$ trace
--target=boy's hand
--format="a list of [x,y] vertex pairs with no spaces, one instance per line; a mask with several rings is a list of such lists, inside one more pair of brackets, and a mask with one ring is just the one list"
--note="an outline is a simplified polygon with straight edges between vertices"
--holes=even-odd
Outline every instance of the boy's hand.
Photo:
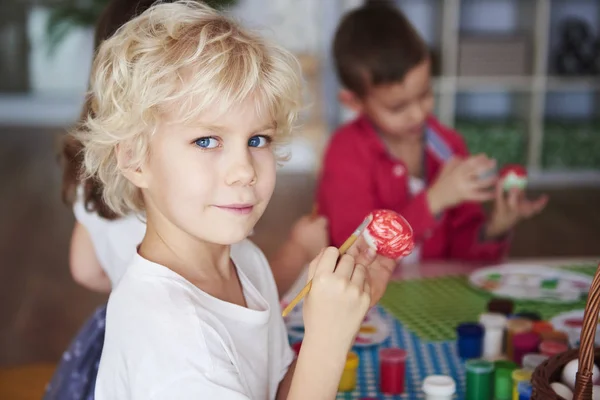
[[500,237],[504,235],[520,221],[531,217],[541,212],[545,207],[548,201],[548,195],[541,195],[538,199],[532,200],[527,199],[524,191],[515,187],[506,194],[502,184],[498,184],[496,188],[496,200],[485,231],[486,238],[492,239]]
[[397,261],[380,255],[376,254],[375,250],[370,247],[362,235],[361,235],[352,246],[348,249],[347,254],[351,255],[355,258],[356,262],[364,265],[367,269],[367,273],[371,291],[371,306],[375,305],[381,298],[385,292],[390,279],[397,265]]
[[485,154],[481,154],[462,159],[454,157],[445,163],[441,172],[432,186],[428,189],[427,196],[430,209],[433,214],[438,214],[447,209],[466,201],[482,202],[494,199],[494,194],[493,187],[497,180],[496,176],[485,178],[481,178],[485,173],[494,168],[496,164],[495,160],[488,158]]
[[319,216],[305,215],[296,221],[292,227],[290,235],[290,239],[304,250],[307,256],[307,263],[314,259],[328,244],[329,241],[327,228],[328,222],[325,217]]
[[333,247],[328,247],[309,265],[309,278],[312,278],[312,287],[305,299],[305,303],[303,308],[306,336],[320,343],[322,348],[347,352],[354,339],[370,305],[370,288],[365,267],[361,264],[356,263],[354,257],[347,254],[341,257],[338,264],[339,251]]

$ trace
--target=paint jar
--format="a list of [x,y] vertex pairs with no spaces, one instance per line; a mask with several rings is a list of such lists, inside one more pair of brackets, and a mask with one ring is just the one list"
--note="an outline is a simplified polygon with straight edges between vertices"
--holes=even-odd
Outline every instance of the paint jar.
[[466,361],[466,400],[488,400],[492,398],[492,388],[493,384],[492,379],[494,364],[486,360],[475,359]]
[[525,354],[532,353],[536,353],[538,350],[540,342],[540,338],[538,334],[530,331],[531,332],[518,333],[513,336],[513,361],[519,365],[522,365],[522,361]]
[[406,368],[406,361],[407,355],[406,351],[400,348],[384,348],[379,351],[380,373],[380,389],[382,393],[389,394],[400,394],[404,393]]
[[532,327],[532,331],[541,335],[544,332],[549,332],[554,330],[553,326],[550,322],[546,321],[534,321]]
[[302,341],[300,341],[293,343],[291,346],[292,350],[295,352],[297,358],[297,355],[298,357],[302,345]]
[[522,311],[515,314],[514,315],[515,318],[527,319],[533,322],[540,321],[542,319],[540,314],[536,312],[532,311]]
[[524,356],[522,362],[522,368],[525,369],[533,371],[541,364],[548,359],[548,356],[542,354],[534,353],[530,353],[525,355]]
[[567,333],[561,331],[557,331],[553,330],[554,331],[546,331],[541,333],[540,336],[542,341],[549,340],[551,340],[561,342],[566,344],[569,345],[569,337]]
[[452,400],[453,397],[456,391],[456,384],[453,378],[443,375],[432,375],[425,378],[422,388],[425,395],[425,400]]
[[513,387],[512,380],[512,372],[519,367],[514,362],[503,360],[494,363],[494,400],[512,400],[512,391]]
[[568,350],[568,346],[563,342],[556,341],[552,340],[545,340],[540,343],[539,347],[540,353],[549,357],[562,353]]
[[508,316],[512,314],[514,307],[514,303],[512,300],[508,299],[497,298],[489,301],[487,305],[487,311],[493,313],[499,313]]
[[517,388],[518,394],[518,400],[529,400],[531,399],[532,391],[532,386],[530,382],[527,381],[523,381],[518,384]]
[[352,391],[356,388],[357,375],[357,371],[359,364],[359,359],[357,354],[353,352],[348,353],[346,363],[342,375],[338,388],[339,391],[346,392]]
[[485,313],[480,315],[479,322],[484,328],[483,351],[483,358],[493,361],[500,357],[502,353],[504,332],[506,326],[507,318],[503,314],[495,313]]
[[519,400],[519,388],[518,390],[519,383],[523,382],[530,383],[532,375],[532,371],[523,369],[518,369],[513,371],[512,375],[513,385],[513,400]]
[[457,327],[457,347],[459,356],[463,359],[472,359],[481,357],[483,348],[483,340],[484,330],[482,325],[477,323],[463,323]]
[[505,339],[506,347],[506,355],[508,359],[513,359],[513,335],[531,331],[533,323],[529,320],[516,318],[517,319],[509,319],[507,322],[506,341]]

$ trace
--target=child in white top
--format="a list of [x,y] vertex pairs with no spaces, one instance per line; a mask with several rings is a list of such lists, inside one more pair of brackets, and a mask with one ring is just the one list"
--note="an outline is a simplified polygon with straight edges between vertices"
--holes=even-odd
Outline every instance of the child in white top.
[[[301,104],[299,64],[289,53],[258,38],[212,10],[193,1],[157,5],[126,24],[99,48],[91,78],[90,115],[75,134],[83,145],[87,176],[101,181],[106,205],[119,215],[141,212],[146,213],[147,229],[134,260],[111,295],[108,305],[105,340],[96,387],[96,399],[275,399],[334,399],[347,352],[370,303],[371,286],[381,289],[391,274],[388,260],[374,260],[374,252],[357,246],[337,263],[338,251],[329,247],[311,263],[312,289],[304,305],[306,334],[297,364],[293,366],[274,281],[263,254],[245,239],[266,208],[274,187],[277,144],[288,135]],[[364,264],[370,267],[369,280]]]
[[[83,286],[95,291],[108,293],[117,284],[136,253],[136,248],[142,241],[146,228],[144,215],[132,213],[119,217],[103,203],[101,182],[95,179],[82,179],[80,172],[83,164],[82,144],[73,136],[66,136],[62,148],[63,182],[62,193],[64,202],[72,207],[76,219],[71,240],[70,267],[74,279]],[[43,400],[93,400],[97,373],[105,335],[106,305],[101,305],[84,324],[63,354],[52,378],[46,388]],[[286,240],[270,260],[271,266],[280,296],[288,290],[304,268],[328,243],[327,225],[325,218],[306,215],[300,218],[294,223]],[[125,23],[153,5],[156,0],[111,0],[102,14],[96,28],[95,47],[111,36]],[[88,116],[90,104],[86,101],[82,116]]]
[[[107,293],[116,285],[135,253],[135,247],[141,242],[146,228],[144,215],[130,213],[121,217],[105,205],[102,196],[102,185],[98,179],[82,179],[81,173],[83,161],[82,144],[75,136],[66,136],[61,148],[61,159],[63,167],[62,197],[64,202],[73,208],[76,219],[71,242],[70,266],[73,277],[81,285],[92,290]],[[295,221],[288,236],[277,252],[272,255],[270,262],[280,295],[288,291],[305,267],[328,243],[327,220],[323,217],[305,215]],[[157,0],[110,0],[97,23],[95,34],[95,48],[115,33],[121,26],[153,5]],[[85,102],[81,118],[85,119],[90,113],[90,99]],[[173,0],[162,0],[164,4]]]

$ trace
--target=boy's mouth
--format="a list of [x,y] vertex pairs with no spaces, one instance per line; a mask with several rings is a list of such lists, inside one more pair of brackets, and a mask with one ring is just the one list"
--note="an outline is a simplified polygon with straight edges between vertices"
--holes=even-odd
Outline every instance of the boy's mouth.
[[254,207],[254,205],[250,204],[230,204],[226,205],[217,205],[216,207],[222,210],[227,211],[233,213],[237,215],[246,215],[251,213]]

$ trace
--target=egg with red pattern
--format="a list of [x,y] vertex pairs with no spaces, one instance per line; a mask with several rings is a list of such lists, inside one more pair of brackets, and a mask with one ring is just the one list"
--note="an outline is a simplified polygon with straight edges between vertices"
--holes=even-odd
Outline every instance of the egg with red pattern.
[[414,238],[412,228],[406,219],[396,212],[389,210],[376,210],[370,214],[371,221],[363,232],[365,239],[370,246],[376,249],[377,253],[391,259],[398,259],[406,256],[411,253],[414,247]]

